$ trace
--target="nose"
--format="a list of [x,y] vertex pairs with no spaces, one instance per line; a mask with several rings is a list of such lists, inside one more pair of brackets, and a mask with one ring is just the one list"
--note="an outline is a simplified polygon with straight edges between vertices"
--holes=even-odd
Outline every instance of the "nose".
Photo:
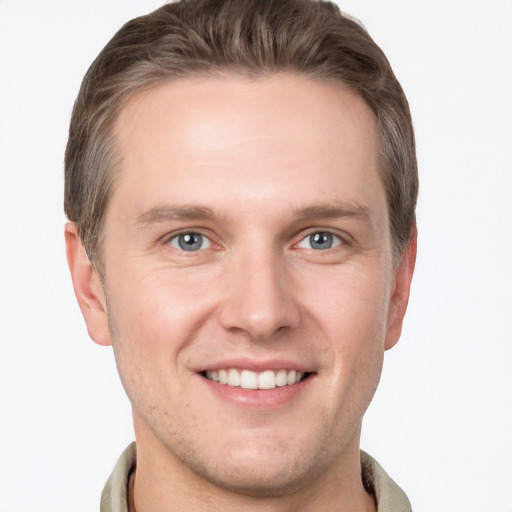
[[297,327],[300,321],[300,311],[293,292],[293,279],[284,262],[274,255],[261,251],[257,254],[247,255],[240,255],[236,261],[231,261],[229,266],[226,270],[227,277],[224,282],[225,288],[224,300],[220,310],[220,321],[224,328],[231,331],[243,331],[255,340],[263,340],[271,338],[276,332]]

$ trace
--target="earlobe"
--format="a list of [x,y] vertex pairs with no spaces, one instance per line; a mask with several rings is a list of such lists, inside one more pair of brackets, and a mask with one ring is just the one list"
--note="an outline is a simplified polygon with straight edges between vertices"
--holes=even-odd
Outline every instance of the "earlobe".
[[417,230],[414,226],[408,245],[403,249],[399,263],[395,269],[393,277],[393,286],[390,299],[385,347],[386,350],[392,348],[398,341],[400,337],[404,318],[408,303],[411,283],[415,265],[417,248]]
[[79,236],[75,223],[67,223],[65,229],[66,254],[73,283],[74,291],[87,326],[90,337],[97,343],[101,345],[111,345],[106,300],[102,284],[98,273],[90,262]]

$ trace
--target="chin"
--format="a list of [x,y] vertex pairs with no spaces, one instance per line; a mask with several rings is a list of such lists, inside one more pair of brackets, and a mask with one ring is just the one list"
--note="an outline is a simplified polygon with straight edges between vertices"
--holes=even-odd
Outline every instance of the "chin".
[[276,459],[272,456],[272,463],[258,461],[253,462],[243,461],[232,467],[201,468],[198,472],[203,479],[213,484],[218,488],[238,494],[260,498],[267,497],[277,497],[290,494],[300,488],[303,483],[311,479],[312,467],[302,466],[300,461],[279,461],[276,465]]
[[336,457],[335,450],[318,449],[314,442],[295,444],[291,436],[284,443],[275,438],[265,441],[256,437],[252,442],[245,439],[243,443],[234,446],[232,441],[224,445],[219,443],[215,454],[205,457],[205,450],[189,450],[180,454],[181,463],[187,465],[203,482],[232,493],[261,498],[269,498],[289,495],[302,488],[306,483],[310,484],[331,466]]

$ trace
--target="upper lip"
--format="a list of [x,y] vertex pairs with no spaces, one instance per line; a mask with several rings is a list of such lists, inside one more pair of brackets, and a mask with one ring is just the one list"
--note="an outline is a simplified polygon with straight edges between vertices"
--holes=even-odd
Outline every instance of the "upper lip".
[[208,370],[217,371],[221,369],[226,369],[233,368],[241,370],[250,370],[256,372],[261,372],[267,370],[279,370],[283,369],[288,370],[295,370],[306,373],[310,373],[314,371],[310,366],[302,363],[284,359],[275,359],[263,361],[258,361],[246,358],[238,359],[229,358],[231,359],[213,361],[196,368],[195,371],[200,372]]

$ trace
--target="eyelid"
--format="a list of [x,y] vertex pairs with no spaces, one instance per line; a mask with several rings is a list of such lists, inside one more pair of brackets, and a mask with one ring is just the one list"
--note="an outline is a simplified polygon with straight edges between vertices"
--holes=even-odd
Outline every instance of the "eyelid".
[[342,242],[334,247],[333,249],[342,245],[352,245],[353,241],[352,237],[345,232],[334,228],[320,227],[313,227],[302,231],[296,238],[299,239],[292,245],[296,246],[307,238],[307,237],[317,233],[327,233],[339,239]]
[[[299,241],[297,245],[299,248],[303,248],[308,250],[321,251],[328,251],[344,245],[343,239],[339,236],[330,232],[322,231],[321,232],[317,231],[309,234],[304,237]],[[313,240],[312,242],[311,238],[313,236],[317,234],[330,235],[332,241],[332,245],[327,247],[312,247]],[[309,238],[308,246],[301,245],[306,243]]]
[[[316,233],[328,233],[339,239],[342,242],[331,248],[334,249],[340,246],[350,246],[354,242],[351,236],[345,232],[334,228],[322,227],[312,227],[301,231],[295,238],[295,240],[292,244],[293,247],[296,247],[308,237]],[[188,234],[198,234],[205,238],[209,241],[209,247],[195,251],[189,251],[192,252],[197,252],[209,249],[222,248],[221,244],[215,240],[215,235],[211,233],[211,231],[203,228],[187,227],[166,234],[161,239],[162,244],[170,246],[170,242],[181,235]],[[173,248],[183,252],[188,252],[174,246]]]
[[[207,249],[211,247],[211,242],[209,238],[199,233],[194,233],[184,233],[177,235],[171,238],[168,243],[172,247],[178,250],[182,250],[186,252],[195,252]],[[190,251],[180,246],[180,238],[187,235],[192,235],[200,239],[200,247],[194,249],[190,248]],[[206,247],[203,246],[206,245]]]
[[[206,230],[201,228],[187,227],[168,233],[164,236],[161,239],[162,244],[171,247],[176,250],[182,253],[191,252],[189,253],[199,252],[214,248],[219,247],[218,243],[214,241],[214,237],[210,232]],[[195,251],[186,251],[178,247],[171,245],[171,242],[178,239],[178,237],[187,234],[194,234],[199,235],[205,239],[209,241],[209,246],[205,248],[199,249]]]

